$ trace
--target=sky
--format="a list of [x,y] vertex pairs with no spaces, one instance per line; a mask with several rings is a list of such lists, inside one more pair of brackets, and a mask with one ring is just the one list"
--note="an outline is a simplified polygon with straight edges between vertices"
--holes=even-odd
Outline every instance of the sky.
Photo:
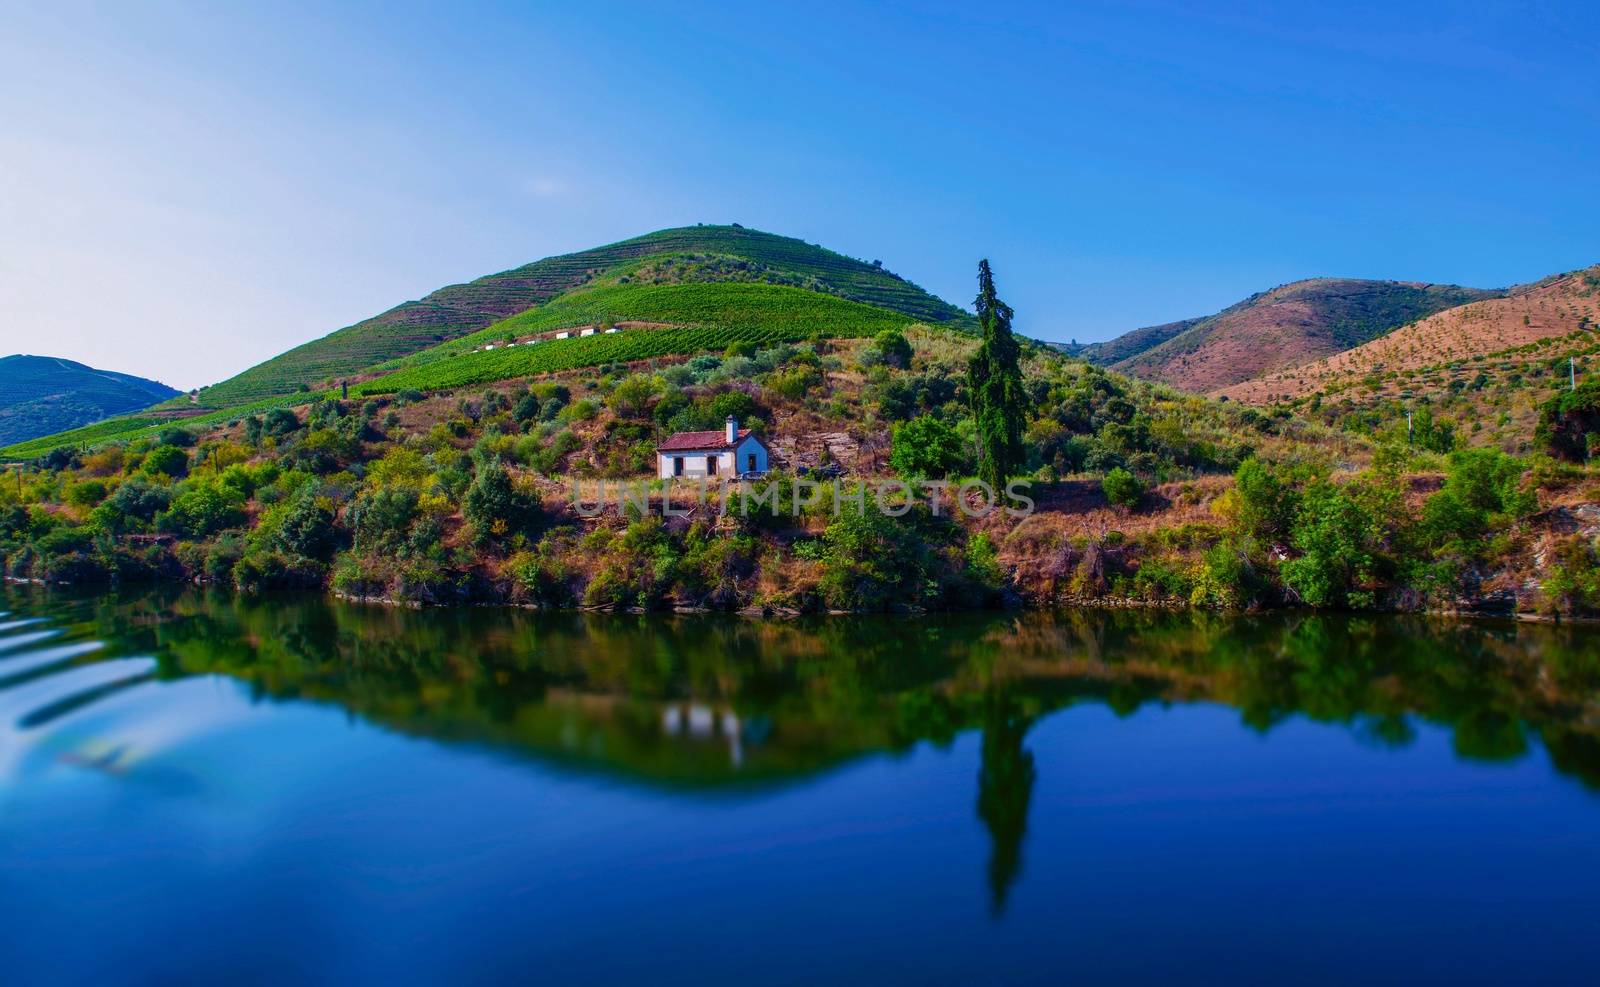
[[1020,330],[1037,338],[1087,341],[1224,307],[1251,293],[1307,276],[1332,275],[1502,286],[1600,262],[1600,5],[1585,3],[660,4],[96,4],[0,2],[0,351],[62,356],[188,388],[220,380],[288,348],[450,283],[666,227],[727,221],[802,238],[885,266],[959,305],[971,303],[977,259],[988,257]]

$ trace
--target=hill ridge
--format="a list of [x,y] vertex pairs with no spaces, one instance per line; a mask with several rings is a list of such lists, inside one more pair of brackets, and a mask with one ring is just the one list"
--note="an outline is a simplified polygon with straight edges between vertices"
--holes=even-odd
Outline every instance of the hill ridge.
[[115,371],[103,370],[67,358],[30,354],[16,354],[0,358],[0,447],[79,427],[157,404],[180,394],[177,390],[159,382]]
[[201,391],[202,407],[217,408],[317,385],[470,334],[584,286],[620,268],[654,255],[722,253],[758,261],[784,272],[802,272],[828,283],[840,297],[875,305],[930,322],[960,323],[972,316],[875,263],[856,259],[805,241],[739,225],[700,225],[659,230],[605,245],[548,257],[465,282],[446,286],[305,343]]
[[1185,390],[1205,392],[1298,365],[1367,341],[1408,322],[1462,303],[1505,294],[1503,289],[1478,289],[1432,282],[1319,276],[1295,280],[1255,293],[1211,315],[1137,329],[1109,341],[1082,348],[1082,357],[1139,378],[1163,381]]

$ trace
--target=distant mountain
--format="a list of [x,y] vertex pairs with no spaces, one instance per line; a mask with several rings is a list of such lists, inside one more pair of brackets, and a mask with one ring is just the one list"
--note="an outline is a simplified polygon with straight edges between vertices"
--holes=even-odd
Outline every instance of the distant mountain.
[[1166,382],[1187,391],[1207,392],[1306,363],[1358,346],[1398,327],[1455,306],[1502,295],[1503,291],[1409,282],[1316,278],[1291,283],[1250,297],[1214,315],[1134,330],[1110,341],[1085,347],[1080,356],[1136,377]]
[[[626,278],[630,269],[644,266],[647,283],[684,279],[683,268],[692,266],[691,278],[709,281],[753,281],[802,288],[888,309],[928,323],[970,323],[973,317],[883,268],[880,263],[857,260],[797,239],[732,225],[705,225],[663,230],[605,246],[549,258],[463,284],[449,286],[295,348],[200,392],[201,406],[219,408],[335,381],[358,371],[457,339],[602,278]],[[668,258],[689,262],[673,273]]]
[[141,409],[176,396],[181,392],[160,383],[130,375],[95,369],[72,360],[28,355],[0,357],[0,446],[54,433]]
[[1546,342],[1572,337],[1590,347],[1600,323],[1600,265],[1510,289],[1502,295],[1438,312],[1357,347],[1306,364],[1221,389],[1220,393],[1234,400],[1261,403],[1319,393],[1331,396],[1359,391],[1368,398],[1395,396],[1412,389],[1447,388],[1451,379],[1482,374],[1490,381],[1509,376],[1527,377],[1533,363],[1565,360]]

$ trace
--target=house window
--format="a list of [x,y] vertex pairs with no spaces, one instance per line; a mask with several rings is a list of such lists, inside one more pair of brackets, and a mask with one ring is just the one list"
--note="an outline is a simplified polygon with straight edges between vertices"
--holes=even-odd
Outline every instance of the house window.
[[757,472],[757,455],[753,453],[747,454],[747,461],[746,472]]
[[706,467],[707,475],[713,476],[717,474],[718,456],[707,456],[706,461]]
[[684,472],[684,456],[673,457],[673,475],[681,477]]

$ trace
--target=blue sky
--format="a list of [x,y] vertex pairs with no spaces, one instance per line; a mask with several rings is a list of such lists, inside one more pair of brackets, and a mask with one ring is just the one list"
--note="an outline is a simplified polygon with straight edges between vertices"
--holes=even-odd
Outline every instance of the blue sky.
[[885,265],[961,305],[971,301],[975,260],[988,255],[1022,330],[1045,339],[1104,339],[1130,328],[1208,312],[1278,283],[1320,274],[1504,285],[1600,261],[1600,65],[1600,12],[1594,4],[708,4],[304,5],[20,4],[0,2],[0,351],[57,354],[190,387],[220,379],[289,347],[451,282],[667,226],[730,221],[802,237]]

